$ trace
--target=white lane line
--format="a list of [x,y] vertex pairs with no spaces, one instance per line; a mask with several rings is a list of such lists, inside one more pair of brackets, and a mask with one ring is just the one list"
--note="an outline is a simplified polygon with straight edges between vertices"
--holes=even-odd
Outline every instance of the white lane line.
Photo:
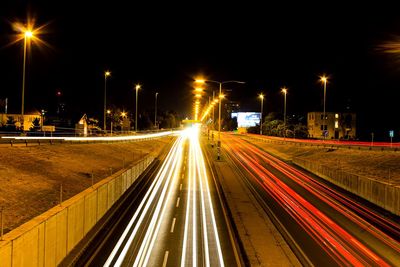
[[174,231],[175,224],[176,220],[176,218],[173,218],[173,219],[170,232],[173,233]]
[[184,179],[184,173],[182,173],[181,178],[182,179]]
[[[130,244],[135,236],[139,226],[140,226],[144,216],[146,213],[150,204],[153,200],[156,193],[161,183],[164,178],[169,166],[171,165],[179,146],[178,144],[181,142],[181,138],[178,138],[170,152],[169,152],[167,157],[155,179],[146,194],[128,225],[125,229],[122,235],[108,258],[104,266],[109,266],[113,260],[122,243],[127,236],[127,234],[135,222],[136,222],[133,231],[129,237],[127,243],[124,247],[120,255],[118,256],[116,265],[121,264],[122,261]],[[139,217],[138,221],[135,220]],[[140,212],[141,213],[140,218],[139,216]],[[142,211],[143,205],[144,207]]]
[[[153,248],[160,228],[166,211],[166,207],[167,207],[166,203],[169,203],[173,190],[172,188],[176,188],[175,185],[179,178],[179,171],[181,167],[182,163],[182,147],[180,147],[179,155],[177,161],[179,165],[175,166],[175,171],[173,174],[172,180],[169,187],[168,191],[168,195],[166,200],[163,205],[164,205],[161,211],[161,214],[158,220],[156,228],[151,241],[150,242],[149,248],[147,251],[147,255],[145,255],[144,263],[139,265],[142,266],[147,266]],[[154,213],[158,214],[157,209]]]
[[180,199],[180,198],[179,196],[176,203],[176,207],[179,207]]
[[180,192],[182,189],[182,184],[180,184]]
[[167,264],[168,259],[169,251],[166,251],[165,253],[163,262],[162,267],[165,267]]

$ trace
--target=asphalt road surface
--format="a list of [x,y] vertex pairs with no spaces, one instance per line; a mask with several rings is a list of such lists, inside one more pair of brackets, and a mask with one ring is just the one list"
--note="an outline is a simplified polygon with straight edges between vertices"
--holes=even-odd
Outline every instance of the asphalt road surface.
[[106,237],[93,244],[97,249],[91,249],[92,255],[80,261],[78,265],[93,266],[241,266],[240,259],[238,251],[226,219],[225,212],[214,183],[213,176],[200,146],[198,135],[198,129],[192,128],[183,132],[177,139],[164,159],[146,177],[142,177],[129,202],[122,204],[121,209],[125,211],[117,214],[118,218],[112,218],[116,222],[111,224],[106,232]]
[[393,216],[385,216],[356,199],[343,191],[320,180],[306,172],[298,169],[274,157],[252,144],[234,135],[223,135],[223,159],[235,166],[237,171],[266,209],[274,215],[283,227],[284,235],[304,264],[319,266],[400,266],[400,227],[398,218]]

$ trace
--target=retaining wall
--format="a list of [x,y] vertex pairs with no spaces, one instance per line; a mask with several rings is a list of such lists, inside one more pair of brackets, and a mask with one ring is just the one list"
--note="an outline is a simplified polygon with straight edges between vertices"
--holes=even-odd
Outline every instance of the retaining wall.
[[67,200],[60,205],[53,208],[6,234],[0,242],[0,267],[19,266],[57,266],[62,260],[73,248],[91,229],[95,224],[119,198],[135,181],[140,174],[150,165],[154,158],[147,157],[132,167],[120,171],[96,184],[92,187]]
[[368,177],[352,174],[336,169],[307,160],[298,158],[293,158],[293,163],[323,178],[336,185],[361,197],[397,215],[400,215],[400,186],[395,186],[389,183],[372,179]]

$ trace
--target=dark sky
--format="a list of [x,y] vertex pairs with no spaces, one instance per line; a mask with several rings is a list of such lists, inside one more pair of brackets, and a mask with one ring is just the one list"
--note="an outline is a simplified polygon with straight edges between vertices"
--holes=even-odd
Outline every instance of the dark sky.
[[26,89],[26,107],[47,108],[55,101],[55,92],[60,89],[69,109],[92,115],[100,115],[103,107],[104,69],[111,69],[112,77],[108,83],[108,102],[132,112],[134,105],[134,84],[140,82],[143,87],[139,97],[141,107],[153,108],[154,102],[154,92],[159,91],[159,108],[172,109],[184,114],[190,114],[192,99],[191,89],[193,77],[201,73],[214,80],[238,80],[247,81],[245,86],[229,86],[229,100],[239,100],[244,108],[259,110],[257,94],[262,91],[266,94],[265,111],[282,111],[283,101],[279,88],[286,85],[289,89],[287,103],[288,113],[303,113],[314,110],[322,110],[323,88],[318,76],[326,72],[330,78],[327,90],[327,111],[344,111],[348,105],[351,110],[357,112],[361,129],[366,137],[371,131],[384,133],[393,128],[399,133],[400,62],[378,50],[378,46],[400,34],[400,19],[396,7],[388,5],[337,5],[333,2],[295,5],[285,2],[278,6],[270,4],[218,4],[204,1],[192,2],[187,6],[169,1],[163,4],[153,2],[133,4],[138,1],[108,1],[104,3],[84,1],[35,1],[29,2],[15,0],[0,2],[0,46],[4,48],[0,49],[0,98],[9,97],[9,109],[18,111],[20,107],[22,64],[22,42],[9,47],[5,47],[14,33],[9,21],[24,21],[28,14],[36,18],[38,25],[49,23],[42,37],[52,48],[33,46],[28,61]]

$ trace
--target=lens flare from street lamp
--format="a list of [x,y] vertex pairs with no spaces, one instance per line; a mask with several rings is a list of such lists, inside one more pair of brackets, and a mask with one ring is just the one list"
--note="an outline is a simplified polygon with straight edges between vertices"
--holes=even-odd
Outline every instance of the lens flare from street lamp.
[[19,21],[9,22],[13,30],[17,33],[11,42],[5,46],[7,47],[17,43],[22,40],[29,40],[35,42],[36,44],[43,45],[49,48],[54,48],[46,42],[39,38],[39,34],[40,35],[47,33],[45,28],[47,27],[49,23],[41,25],[42,26],[35,27],[35,20],[30,17],[29,16],[25,23]]
[[282,93],[287,94],[287,89],[288,88],[284,87],[280,90],[282,90]]
[[33,37],[33,32],[29,30],[25,31],[25,36],[26,38],[30,38]]

